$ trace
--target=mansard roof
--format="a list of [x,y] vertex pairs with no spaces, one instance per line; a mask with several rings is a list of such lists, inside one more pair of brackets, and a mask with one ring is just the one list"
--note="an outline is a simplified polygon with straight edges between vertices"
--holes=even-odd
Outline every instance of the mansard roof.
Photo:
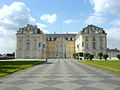
[[109,48],[108,47],[107,52],[120,52],[120,50],[116,48],[115,49],[111,49]]
[[78,34],[46,34],[47,39],[49,37],[55,37],[53,38],[58,37],[64,37],[65,38],[70,37],[74,37]]
[[94,25],[88,25],[87,27],[83,28],[81,32],[79,33],[82,34],[88,34],[93,33],[106,34],[104,30],[103,29],[103,28],[98,27]]
[[36,34],[43,34],[43,32],[38,28],[37,28],[36,24],[35,26],[27,24],[28,25],[22,28],[19,28],[18,32],[17,30],[17,34],[25,34],[29,33]]
[[[75,36],[78,34],[46,34],[46,39],[51,39],[51,38],[55,40],[60,37],[62,37],[67,40],[73,40],[75,39]],[[74,38],[74,39],[73,39],[73,38]]]

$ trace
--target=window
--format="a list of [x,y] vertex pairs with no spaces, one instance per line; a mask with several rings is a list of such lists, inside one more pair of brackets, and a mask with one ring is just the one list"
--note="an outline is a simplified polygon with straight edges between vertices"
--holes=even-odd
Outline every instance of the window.
[[85,48],[88,49],[88,44],[86,44]]
[[93,49],[96,49],[96,44],[97,43],[93,42]]
[[100,47],[100,49],[103,49],[103,44],[101,42]]
[[88,41],[88,37],[87,38],[86,36],[85,41]]
[[30,46],[28,42],[26,45],[26,49],[29,49],[29,45]]
[[50,39],[49,37],[49,41],[52,41],[51,37]]
[[103,41],[103,39],[100,35],[100,41]]
[[93,37],[93,41],[97,40],[95,38],[95,34]]
[[74,38],[71,39],[74,41]]

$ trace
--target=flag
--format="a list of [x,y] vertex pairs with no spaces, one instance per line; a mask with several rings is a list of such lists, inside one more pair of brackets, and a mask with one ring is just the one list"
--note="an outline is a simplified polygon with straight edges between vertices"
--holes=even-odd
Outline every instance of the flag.
[[39,42],[38,45],[38,47],[41,47],[41,42]]
[[82,42],[82,47],[84,47],[84,42]]

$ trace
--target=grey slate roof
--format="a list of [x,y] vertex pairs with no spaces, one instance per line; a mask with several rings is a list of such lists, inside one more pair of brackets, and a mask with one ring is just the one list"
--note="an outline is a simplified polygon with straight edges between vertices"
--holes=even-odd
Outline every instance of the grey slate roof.
[[116,48],[114,49],[109,49],[108,47],[107,52],[120,52],[120,50]]
[[71,37],[71,38],[76,36],[78,34],[45,34],[46,36],[46,38],[51,37],[55,38],[59,37],[63,37],[66,38]]
[[[64,39],[72,41],[75,40],[75,36],[78,34],[45,34],[46,36],[46,40],[48,40],[48,37],[50,42],[52,37],[54,41],[58,38],[61,37],[65,38]],[[74,38],[74,39],[73,40],[73,38]]]
[[[98,27],[94,25],[88,25],[88,26],[82,29],[83,30],[79,32],[82,34],[84,34],[91,33],[91,31],[94,31],[92,33],[99,33],[105,34],[105,30],[104,32],[103,28]],[[90,30],[89,31],[90,28],[95,28]]]

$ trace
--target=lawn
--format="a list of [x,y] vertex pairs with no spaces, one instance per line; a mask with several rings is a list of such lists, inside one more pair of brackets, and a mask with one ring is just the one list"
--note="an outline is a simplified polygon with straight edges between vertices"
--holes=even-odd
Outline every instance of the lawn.
[[32,66],[44,63],[46,61],[0,61],[0,77],[3,77],[7,75],[18,71]]
[[92,66],[94,66],[105,70],[109,71],[113,73],[119,74],[120,76],[120,61],[116,60],[80,60],[80,62],[91,65]]

